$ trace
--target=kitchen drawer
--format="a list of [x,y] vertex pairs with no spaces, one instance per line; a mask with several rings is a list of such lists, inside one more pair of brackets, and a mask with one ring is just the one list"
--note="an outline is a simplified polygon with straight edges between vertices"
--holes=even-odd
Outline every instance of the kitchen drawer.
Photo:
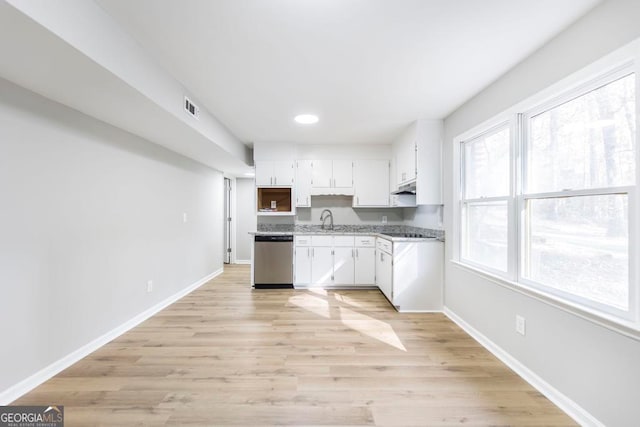
[[311,236],[311,240],[312,246],[322,246],[329,247],[333,246],[333,236],[327,236],[325,235],[321,236],[317,236],[313,235],[315,236]]
[[354,236],[334,236],[334,246],[337,247],[353,247],[354,245]]
[[375,247],[375,242],[376,238],[373,236],[356,236],[355,239],[355,246],[360,247]]
[[311,237],[313,236],[295,236],[295,245],[298,246],[311,246]]
[[381,250],[390,254],[392,254],[392,242],[388,240],[381,238],[377,238],[376,241],[377,241],[376,245],[378,250]]

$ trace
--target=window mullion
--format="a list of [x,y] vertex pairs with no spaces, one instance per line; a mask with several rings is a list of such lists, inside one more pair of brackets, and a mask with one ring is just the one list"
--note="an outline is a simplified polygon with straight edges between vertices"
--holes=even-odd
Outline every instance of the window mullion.
[[508,202],[511,197],[507,195],[505,196],[486,197],[476,198],[465,199],[461,200],[465,203],[474,204],[480,204],[485,203],[489,204],[495,202],[502,202],[506,201]]
[[524,199],[536,199],[557,198],[568,197],[591,196],[601,195],[622,194],[628,194],[633,190],[633,186],[621,186],[617,187],[600,188],[576,190],[567,190],[551,192],[524,194]]
[[511,268],[510,274],[513,281],[517,281],[520,276],[522,258],[521,251],[521,240],[522,221],[521,214],[523,211],[522,201],[523,185],[523,162],[524,148],[523,144],[525,135],[524,122],[522,114],[515,114],[513,117],[513,122],[512,157],[511,162],[512,172],[511,176],[512,182],[512,209],[509,217],[511,222],[510,227],[512,238],[510,242],[510,252],[512,253]]

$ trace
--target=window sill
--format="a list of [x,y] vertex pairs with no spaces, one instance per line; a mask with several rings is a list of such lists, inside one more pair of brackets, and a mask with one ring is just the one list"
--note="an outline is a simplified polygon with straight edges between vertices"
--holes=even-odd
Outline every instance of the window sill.
[[593,311],[587,308],[575,305],[560,299],[555,296],[500,277],[464,263],[454,260],[450,260],[453,265],[458,268],[475,274],[500,286],[537,300],[554,307],[603,327],[621,334],[632,339],[640,341],[640,325],[629,321]]

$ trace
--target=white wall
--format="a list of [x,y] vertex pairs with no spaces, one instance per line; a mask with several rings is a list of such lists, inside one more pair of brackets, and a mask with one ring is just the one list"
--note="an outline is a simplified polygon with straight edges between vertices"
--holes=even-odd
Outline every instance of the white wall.
[[255,183],[254,179],[247,179],[237,178],[235,183],[236,193],[236,257],[236,262],[247,261],[251,261],[251,246],[253,241],[253,237],[247,233],[256,229],[257,218],[255,212]]
[[[640,376],[640,342],[482,278],[447,261],[445,265],[445,303],[448,308],[536,374],[608,426],[626,426],[637,425],[640,415],[638,403]],[[605,2],[448,117],[445,121],[444,173],[445,185],[445,229],[448,237],[454,228],[451,206],[455,202],[453,191],[453,138],[614,50],[640,36],[640,2],[628,0],[610,0]],[[527,336],[523,337],[515,334],[515,314],[522,314],[527,319]],[[446,259],[451,259],[453,241],[449,238],[446,244]]]
[[[0,214],[0,334],[3,343],[0,347],[0,393],[163,300],[222,267],[222,230],[223,182],[221,174],[158,146],[41,97],[0,79],[0,192],[2,199]],[[146,293],[147,280],[153,280],[154,292]],[[183,223],[183,212],[188,213],[188,223]]]
[[445,207],[434,205],[427,205],[425,206],[419,206],[415,208],[405,208],[403,216],[404,222],[407,225],[426,228],[442,230],[443,228],[443,220]]
[[[105,11],[93,1],[71,0],[57,2],[11,1],[0,3],[0,28],[12,37],[0,37],[0,76],[21,86],[161,145],[212,167],[238,173],[248,170],[250,160],[249,149],[223,125],[179,82],[158,64],[153,55],[146,51]],[[196,120],[184,111],[184,95],[191,97],[200,107],[200,118]]]

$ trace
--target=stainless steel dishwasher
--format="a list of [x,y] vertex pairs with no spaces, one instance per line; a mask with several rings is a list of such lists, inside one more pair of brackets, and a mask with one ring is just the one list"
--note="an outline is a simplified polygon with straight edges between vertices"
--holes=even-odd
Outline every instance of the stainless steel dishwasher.
[[293,288],[293,236],[289,235],[256,235],[254,245],[254,288],[259,289],[288,288]]

